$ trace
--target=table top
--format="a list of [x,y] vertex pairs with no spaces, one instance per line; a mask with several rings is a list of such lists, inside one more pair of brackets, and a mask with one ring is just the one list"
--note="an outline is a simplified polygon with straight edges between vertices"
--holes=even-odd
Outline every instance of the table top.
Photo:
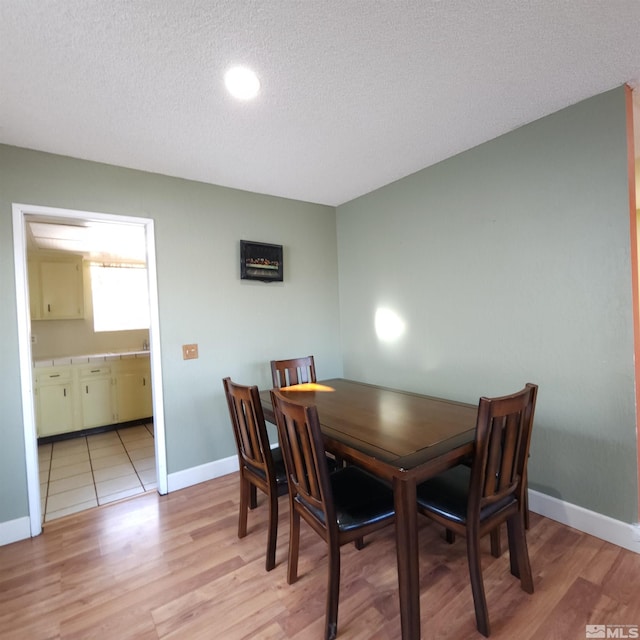
[[[477,411],[477,406],[343,379],[331,379],[315,383],[302,384],[280,389],[283,395],[303,404],[316,405],[327,450],[360,463],[366,458],[367,466],[379,464],[375,471],[387,476],[416,469],[421,477],[426,477],[450,466],[472,451]],[[266,418],[272,422],[273,415],[269,391],[262,391],[261,398]]]

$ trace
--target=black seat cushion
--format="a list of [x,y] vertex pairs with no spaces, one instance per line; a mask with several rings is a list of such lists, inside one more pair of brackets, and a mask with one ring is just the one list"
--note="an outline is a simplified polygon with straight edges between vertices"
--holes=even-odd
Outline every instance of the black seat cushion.
[[[356,527],[380,521],[394,515],[394,503],[392,490],[384,483],[365,471],[355,466],[348,466],[339,469],[330,475],[330,479],[334,501],[337,523],[341,531],[347,531]],[[307,505],[320,522],[324,522],[324,513]]]
[[[467,514],[467,502],[470,482],[471,468],[464,464],[452,468],[422,483],[417,486],[417,502],[421,508],[462,524],[466,522]],[[500,510],[514,501],[512,495],[482,509],[480,516],[481,521]]]

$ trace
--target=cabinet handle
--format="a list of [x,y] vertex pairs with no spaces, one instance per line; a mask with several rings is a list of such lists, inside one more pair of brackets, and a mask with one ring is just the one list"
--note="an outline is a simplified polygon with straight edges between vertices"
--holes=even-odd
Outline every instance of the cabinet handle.
[[66,393],[66,388],[64,388],[63,391],[63,395],[65,398],[67,394]]
[[96,370],[91,370],[91,373],[99,373],[100,371],[100,369],[94,369]]
[[85,389],[86,387],[86,394],[88,394],[88,385],[86,385]]
[[146,386],[146,379],[147,378],[143,377],[143,386]]
[[47,308],[48,312],[51,312],[51,307],[50,309],[51,305],[49,304],[48,303]]
[[55,378],[60,377],[60,374],[50,374],[49,377],[51,378]]

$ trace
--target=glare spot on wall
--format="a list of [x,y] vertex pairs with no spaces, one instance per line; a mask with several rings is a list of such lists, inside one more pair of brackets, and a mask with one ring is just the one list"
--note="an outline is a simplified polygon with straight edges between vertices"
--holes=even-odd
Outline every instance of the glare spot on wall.
[[375,318],[375,327],[376,333],[379,339],[384,342],[393,342],[399,339],[403,334],[406,327],[405,323],[399,315],[390,309],[380,308],[376,311]]

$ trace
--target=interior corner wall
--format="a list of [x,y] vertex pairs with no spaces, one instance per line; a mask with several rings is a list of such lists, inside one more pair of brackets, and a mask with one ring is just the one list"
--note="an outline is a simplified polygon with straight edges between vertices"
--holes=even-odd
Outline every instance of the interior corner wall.
[[[154,219],[155,233],[165,422],[168,473],[175,473],[234,455],[235,448],[222,386],[223,376],[264,388],[271,387],[269,360],[314,354],[319,376],[336,377],[343,375],[340,349],[335,208],[321,206],[17,148],[0,145],[0,401],[3,443],[0,449],[0,524],[28,516],[28,510],[19,363],[12,225],[12,202]],[[240,280],[239,240],[243,239],[284,245],[284,283],[268,283]],[[182,344],[198,343],[199,359],[183,361]]]
[[[626,137],[625,95],[623,86],[560,111],[339,207],[337,214],[341,325],[345,377],[476,403],[481,395],[494,396],[514,392],[530,381],[540,385],[529,467],[530,488],[625,522],[638,520],[637,450],[635,420],[634,361]],[[405,324],[405,333],[394,342],[382,342],[376,335],[374,317],[380,307],[394,311]]]

